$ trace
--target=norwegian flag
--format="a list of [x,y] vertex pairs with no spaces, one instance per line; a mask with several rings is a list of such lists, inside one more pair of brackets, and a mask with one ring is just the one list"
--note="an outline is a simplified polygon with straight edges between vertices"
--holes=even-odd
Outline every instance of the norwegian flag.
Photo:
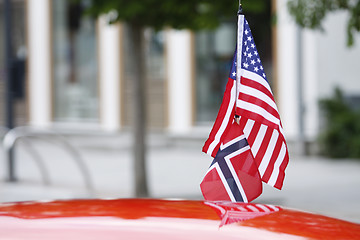
[[248,24],[243,15],[239,15],[238,20],[238,31],[237,50],[234,55],[232,67],[220,109],[214,125],[204,146],[202,151],[212,156],[216,157],[225,138],[233,126],[235,114],[239,117],[239,126],[241,130],[240,137],[243,133],[248,144],[259,174],[262,181],[281,190],[285,174],[285,169],[289,160],[288,152],[279,115],[270,86],[268,82]]
[[262,192],[262,183],[253,157],[248,143],[240,127],[237,123],[233,123],[230,127],[230,129],[223,140],[219,150],[217,153],[200,186],[205,200],[215,200],[213,201],[225,200],[235,202],[250,202],[259,196]]

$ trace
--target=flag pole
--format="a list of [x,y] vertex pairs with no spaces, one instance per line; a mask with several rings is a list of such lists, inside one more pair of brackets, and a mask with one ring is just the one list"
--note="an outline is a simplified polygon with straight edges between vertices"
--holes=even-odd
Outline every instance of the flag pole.
[[243,14],[242,3],[241,5],[241,0],[239,0],[239,6],[238,13],[236,14],[241,15]]
[[[242,14],[243,16],[243,11],[242,7],[241,0],[239,0],[239,8],[237,13],[238,19],[237,39],[237,46],[238,44],[237,50],[237,71],[236,88],[236,98],[237,100],[239,92],[240,75],[240,71],[238,71],[239,68],[240,70],[240,66],[239,64],[241,60],[240,61],[239,56],[241,56],[241,54],[239,54],[239,44],[243,44],[240,42],[239,33],[240,35],[239,24],[239,18]],[[238,124],[240,124],[240,116],[235,114],[235,122]],[[237,101],[236,99],[235,102],[235,107],[237,103]]]

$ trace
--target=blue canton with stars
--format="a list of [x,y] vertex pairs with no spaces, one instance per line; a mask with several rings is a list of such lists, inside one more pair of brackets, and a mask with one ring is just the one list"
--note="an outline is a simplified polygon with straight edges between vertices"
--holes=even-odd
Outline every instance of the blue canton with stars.
[[[253,36],[252,36],[250,28],[247,21],[245,20],[243,36],[242,52],[242,69],[252,72],[260,76],[266,80],[267,82],[267,79],[261,62],[260,57],[257,51]],[[236,75],[237,51],[235,51],[235,52],[231,69],[229,77],[235,80],[236,80]]]

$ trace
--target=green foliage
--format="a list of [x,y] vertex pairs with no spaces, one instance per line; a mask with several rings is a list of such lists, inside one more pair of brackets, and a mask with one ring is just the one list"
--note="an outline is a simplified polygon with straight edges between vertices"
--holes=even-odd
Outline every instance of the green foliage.
[[[176,29],[183,29],[185,28],[194,30],[207,29],[211,29],[217,27],[221,19],[231,17],[236,17],[238,6],[238,0],[150,0],[92,0],[92,6],[87,9],[88,14],[95,16],[116,10],[117,15],[112,21],[123,21],[135,26],[146,27],[152,27],[158,30],[168,26]],[[260,12],[266,10],[266,4],[268,0],[253,0],[246,3],[245,11],[248,8],[250,12]]]
[[351,109],[344,99],[342,92],[337,88],[335,91],[335,96],[330,99],[325,99],[320,101],[320,105],[324,111],[327,121],[325,130],[321,136],[320,139],[322,153],[327,156],[335,158],[360,158],[360,112],[356,110]]
[[347,30],[348,46],[352,46],[354,43],[354,35],[356,32],[360,32],[360,0],[289,0],[288,4],[289,10],[291,14],[295,19],[298,24],[303,27],[313,29],[322,29],[322,23],[327,14],[334,11],[341,10],[347,11],[349,13],[349,17],[347,25]]

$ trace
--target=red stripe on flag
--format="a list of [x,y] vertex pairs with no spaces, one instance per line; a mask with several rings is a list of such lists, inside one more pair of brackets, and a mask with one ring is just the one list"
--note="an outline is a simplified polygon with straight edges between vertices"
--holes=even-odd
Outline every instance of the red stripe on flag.
[[249,95],[245,94],[240,94],[238,99],[242,100],[246,102],[251,103],[258,106],[262,108],[270,114],[274,116],[275,118],[280,119],[280,117],[278,111],[271,106],[266,102],[254,96]]
[[260,128],[261,124],[256,122],[255,121],[251,132],[250,133],[250,134],[247,139],[250,146],[253,146],[255,139]]
[[[279,156],[280,151],[283,143],[286,145],[283,135],[279,131],[279,135],[272,155],[268,166],[262,178],[263,181],[267,183],[270,177],[274,170],[274,166],[275,162]],[[259,149],[256,156],[254,156],[255,161],[258,167],[260,166],[261,162],[266,151],[270,143],[272,132],[278,130],[267,127],[265,135],[261,142]],[[260,128],[262,124],[255,122],[250,133],[245,133],[246,136],[251,149],[254,149],[255,140],[259,132]],[[281,168],[279,168],[279,175],[277,179],[284,179],[285,173],[284,171],[287,165],[281,165]],[[279,188],[282,184],[281,180],[276,180],[276,185],[275,187]],[[288,154],[286,149],[286,154],[284,158],[279,161],[288,161]]]
[[[214,141],[216,146],[213,151],[209,154],[213,157],[215,157],[218,150],[220,146],[221,140],[226,134],[230,128],[231,125],[233,121],[235,113],[235,103],[234,106],[230,106],[229,105],[232,97],[236,97],[235,96],[231,96],[231,92],[235,82],[232,78],[228,78],[228,80],[224,94],[222,103],[219,110],[218,114],[212,129],[207,140],[204,145],[202,151],[206,153],[208,152],[210,146]],[[218,142],[215,142],[216,140],[216,136],[221,129],[221,125],[222,125],[224,121],[227,121],[226,126],[222,135]],[[229,108],[230,107],[232,107],[231,114],[229,119],[225,119],[226,114]]]
[[246,86],[251,87],[262,92],[268,96],[274,103],[275,101],[271,92],[264,86],[253,80],[248,78],[242,77],[241,80],[241,84]]
[[268,165],[266,170],[262,178],[263,181],[267,183],[274,169],[274,165],[276,160],[278,157],[282,146],[282,142],[283,142],[282,138],[279,136],[275,145],[275,147]]
[[285,177],[285,170],[287,166],[289,161],[289,156],[287,151],[284,159],[281,165],[280,164],[280,168],[279,175],[275,184],[274,187],[280,189],[282,188],[284,179]]
[[205,200],[213,201],[218,200],[231,201],[231,200],[220,177],[218,172],[216,168],[213,168],[207,173],[202,182],[200,185],[203,196],[204,196]]
[[258,152],[257,153],[255,157],[255,161],[257,164],[257,166],[260,166],[260,164],[264,156],[270,141],[273,131],[274,130],[268,127],[266,130],[265,136],[264,137],[261,142],[261,145]]
[[279,125],[276,124],[268,120],[261,115],[257,114],[257,113],[240,108],[237,107],[236,110],[236,114],[243,117],[253,120],[256,122],[269,126],[271,128],[275,129],[279,129]]

